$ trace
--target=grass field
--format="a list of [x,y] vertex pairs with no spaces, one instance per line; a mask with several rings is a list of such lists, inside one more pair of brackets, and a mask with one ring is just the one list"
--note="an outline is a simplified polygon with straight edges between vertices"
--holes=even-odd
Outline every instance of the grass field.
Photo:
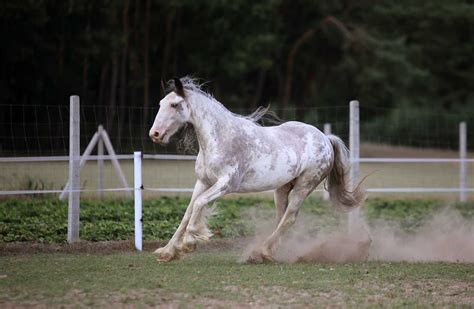
[[[412,194],[408,200],[372,199],[373,195],[365,204],[363,213],[373,233],[375,249],[385,248],[385,240],[399,239],[384,255],[372,256],[368,262],[350,263],[311,263],[243,264],[238,262],[243,250],[242,245],[234,243],[238,237],[247,237],[255,232],[255,224],[274,218],[273,201],[266,199],[222,199],[216,205],[221,212],[210,220],[210,227],[216,235],[210,245],[180,260],[160,265],[148,249],[142,253],[133,252],[130,240],[133,236],[133,204],[131,200],[81,200],[81,238],[89,240],[78,247],[64,245],[67,225],[67,204],[56,199],[34,197],[15,200],[0,200],[0,307],[109,307],[122,306],[143,307],[154,306],[170,308],[193,307],[410,307],[474,307],[473,223],[474,211],[471,203],[455,203],[437,200],[414,200]],[[458,164],[372,164],[362,166],[362,174],[374,172],[367,181],[366,187],[402,186],[455,187],[458,183]],[[0,164],[0,189],[39,189],[60,188],[68,177],[65,163]],[[144,199],[144,225],[145,239],[163,240],[170,237],[184,212],[188,198]],[[194,181],[193,162],[159,161],[144,161],[144,187],[191,187]],[[304,203],[297,226],[304,226],[315,234],[335,227],[345,227],[346,216],[334,213],[323,201],[311,198]],[[93,189],[96,185],[96,166],[88,162],[82,174],[82,188]],[[456,254],[467,248],[467,263],[451,262],[426,262],[433,255],[426,252],[434,248],[441,250],[433,254],[437,260],[458,261]],[[455,221],[432,221],[434,214],[448,210],[461,214]],[[109,164],[106,168],[107,187],[121,186]],[[400,226],[387,238],[379,234],[388,223]],[[132,161],[123,161],[122,168],[132,184]],[[403,251],[402,261],[407,257],[420,262],[394,262],[396,254]],[[415,236],[409,244],[405,242],[408,238],[396,238],[405,234]],[[404,246],[423,256],[413,256]],[[474,187],[472,176],[467,186]],[[101,243],[93,242],[98,240],[115,240]],[[416,153],[409,156],[426,156]],[[151,191],[144,191],[151,198]]]
[[[370,199],[365,203],[364,214],[371,229],[373,244],[369,261],[356,263],[307,263],[243,264],[239,262],[256,232],[253,225],[271,221],[274,213],[272,202],[264,199],[226,199],[219,202],[220,213],[208,223],[216,235],[210,243],[180,260],[160,265],[151,253],[174,231],[186,206],[187,198],[162,198],[144,203],[144,229],[146,242],[144,252],[138,253],[133,251],[133,217],[131,201],[82,201],[81,237],[88,240],[71,245],[65,244],[67,204],[56,200],[35,199],[0,200],[0,307],[30,306],[51,307],[71,306],[75,307],[156,306],[169,308],[198,307],[424,307],[474,306],[473,222],[474,210],[471,203],[445,205],[442,201]],[[344,229],[345,214],[335,213],[326,203],[313,199],[307,199],[294,230],[302,228],[313,237],[337,227]],[[424,224],[432,222],[433,214],[450,210],[462,215],[451,226]],[[388,238],[378,233],[381,219],[384,227],[397,223],[401,226]],[[406,233],[421,242],[406,242],[411,238],[403,238],[387,252],[386,242]],[[401,259],[419,262],[395,262],[399,252],[405,252]],[[285,239],[282,245],[291,243],[291,237]],[[436,229],[426,234],[426,226]],[[466,255],[460,256],[462,249],[466,249]],[[432,254],[424,251],[442,250]],[[433,258],[439,262],[426,262]],[[89,240],[109,240],[97,242]]]
[[474,305],[474,273],[472,264],[450,263],[403,263],[371,262],[351,264],[270,264],[254,265],[237,263],[238,254],[235,250],[219,248],[201,251],[178,261],[166,264],[158,264],[151,253],[141,253],[125,252],[108,254],[33,254],[18,256],[0,256],[0,307],[25,306],[101,306],[113,307],[118,305],[178,307],[320,307],[409,307],[424,306],[447,307],[463,305],[469,307]]

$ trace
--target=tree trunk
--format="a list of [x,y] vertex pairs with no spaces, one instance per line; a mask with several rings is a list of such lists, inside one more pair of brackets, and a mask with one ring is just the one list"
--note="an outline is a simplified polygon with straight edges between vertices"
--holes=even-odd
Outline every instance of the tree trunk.
[[145,15],[144,43],[143,48],[143,61],[144,79],[143,84],[144,82],[144,88],[143,86],[144,91],[143,96],[144,94],[144,102],[143,119],[145,123],[148,121],[148,110],[150,105],[149,102],[150,93],[149,92],[150,77],[149,70],[149,64],[150,32],[150,18],[151,0],[146,0]]
[[[83,87],[82,94],[82,100],[88,102],[89,73],[90,63],[90,49],[84,49],[83,67],[82,86]],[[85,33],[85,43],[88,47],[92,44],[91,39],[91,20],[92,12],[94,12],[94,3],[92,2],[86,5],[87,19]]]
[[109,105],[110,111],[109,115],[110,115],[107,119],[107,128],[106,128],[112,135],[114,124],[114,120],[116,112],[117,87],[118,82],[119,68],[119,59],[117,52],[114,52],[112,56],[111,81],[110,95],[109,99],[110,101]]
[[176,42],[180,42],[181,38],[180,39],[181,27],[181,15],[182,17],[181,11],[177,8],[175,19],[175,29],[173,34],[172,35],[174,48],[173,53],[174,57],[172,58],[174,59],[173,64],[171,67],[171,76],[177,76],[178,72],[178,68],[179,58],[180,48],[179,44],[176,44]]
[[[58,61],[57,66],[58,64],[57,77],[57,88],[58,90],[57,95],[58,105],[68,104],[64,92],[64,80],[63,76],[64,68],[64,62],[65,40],[65,17],[61,15],[61,32],[59,38],[58,51],[57,57]],[[58,149],[65,146],[60,144],[65,142],[60,139],[56,139],[56,145],[53,146]],[[61,126],[58,126],[57,136],[61,136],[63,133]]]
[[127,78],[128,68],[129,44],[129,35],[130,31],[129,20],[129,14],[130,2],[129,0],[125,0],[124,5],[122,18],[123,24],[123,45],[121,61],[120,68],[120,95],[118,116],[119,116],[118,124],[118,128],[117,134],[120,140],[121,140],[122,133],[124,122],[128,113],[126,112],[125,107],[126,102],[127,98]]
[[[141,25],[140,20],[141,0],[134,0],[134,12],[133,23],[131,27],[130,44],[130,71],[129,98],[133,98],[136,105],[140,105],[140,95],[139,90],[141,78],[141,66],[139,54],[141,50],[139,46],[140,38],[140,27]],[[133,113],[133,119],[128,120],[137,123],[143,124],[145,122],[141,119],[142,115],[141,113]]]
[[296,55],[302,45],[311,39],[316,32],[316,28],[310,28],[305,31],[293,44],[288,55],[286,69],[286,75],[284,85],[283,95],[282,102],[282,108],[283,118],[285,118],[287,114],[288,107],[291,95],[293,76],[294,64]]
[[[83,90],[82,92],[83,100],[87,101],[88,93],[88,85],[89,67],[90,63],[89,58],[89,51],[87,50],[86,49],[83,61],[83,74],[82,78],[83,80],[82,82]],[[89,38],[90,34],[90,19],[88,19],[86,30],[86,38]]]
[[[102,106],[106,105],[106,100],[105,95],[107,79],[108,74],[110,67],[110,63],[108,62],[104,64],[103,63],[101,70],[99,93],[97,104],[100,106]],[[100,122],[104,121],[103,120],[103,108],[100,108],[98,118]]]
[[303,99],[299,101],[296,107],[296,119],[299,121],[304,121],[307,110],[307,108],[310,104],[309,103],[311,100],[313,96],[313,89],[312,85],[314,84],[316,78],[315,75],[314,71],[311,71],[308,75],[304,82],[303,95]]
[[87,53],[84,57],[83,64],[83,80],[82,84],[83,88],[83,92],[82,90],[84,100],[88,99],[87,98],[88,90],[88,84],[89,66],[89,56]]
[[256,108],[260,100],[263,89],[264,83],[265,83],[267,70],[265,69],[261,69],[259,73],[256,91],[250,104],[250,109],[253,110]]
[[[283,113],[286,114],[291,96],[292,85],[293,77],[293,72],[296,55],[299,50],[303,44],[310,40],[319,29],[321,27],[317,27],[308,29],[295,41],[291,48],[287,58],[286,75],[283,93],[282,103]],[[331,23],[337,27],[346,38],[346,39],[351,40],[352,38],[352,34],[343,23],[336,18],[332,16],[327,16],[321,20],[320,25],[324,23]]]
[[168,74],[167,70],[169,65],[173,36],[172,37],[173,27],[173,22],[175,15],[176,12],[174,8],[171,11],[167,16],[165,26],[165,35],[164,48],[162,62],[161,78],[163,79],[167,79],[167,74]]

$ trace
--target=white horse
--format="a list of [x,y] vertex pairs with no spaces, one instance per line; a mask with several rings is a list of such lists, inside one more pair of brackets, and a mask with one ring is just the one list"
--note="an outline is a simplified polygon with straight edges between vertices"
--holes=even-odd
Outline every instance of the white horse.
[[191,200],[179,226],[167,245],[155,251],[159,261],[169,261],[195,249],[197,243],[207,241],[212,235],[207,226],[207,217],[202,210],[207,204],[229,193],[257,192],[275,189],[274,196],[276,208],[277,227],[259,249],[248,259],[255,262],[273,261],[273,254],[279,239],[295,222],[299,209],[306,197],[326,178],[331,201],[337,208],[348,210],[358,207],[364,201],[364,192],[357,186],[352,192],[347,188],[348,152],[342,140],[334,135],[326,135],[316,128],[310,125],[294,121],[275,126],[263,127],[255,122],[266,112],[259,110],[246,118],[232,113],[210,95],[202,90],[191,78],[186,77],[181,79],[174,79],[174,89],[160,101],[160,107],[149,134],[154,143],[167,144],[172,136],[183,126],[188,123],[194,127],[199,145],[199,150],[195,166],[197,178]]

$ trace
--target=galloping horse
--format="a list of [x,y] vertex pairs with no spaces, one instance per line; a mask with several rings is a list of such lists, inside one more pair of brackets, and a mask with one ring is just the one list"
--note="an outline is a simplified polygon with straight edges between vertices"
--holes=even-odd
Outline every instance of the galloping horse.
[[160,107],[149,134],[154,143],[167,144],[172,136],[187,123],[194,127],[199,146],[195,167],[197,178],[191,200],[179,226],[167,245],[155,251],[159,261],[169,261],[195,249],[197,243],[208,241],[212,235],[207,226],[207,217],[203,210],[207,204],[229,193],[259,192],[274,189],[274,197],[276,208],[277,227],[259,249],[252,254],[251,260],[259,262],[264,261],[273,261],[273,255],[279,239],[295,222],[299,209],[305,198],[326,178],[331,202],[335,207],[345,210],[350,210],[359,206],[364,200],[364,193],[358,186],[350,191],[347,184],[348,162],[348,151],[341,139],[333,135],[326,135],[311,125],[293,121],[274,126],[263,127],[256,123],[265,113],[257,112],[247,117],[233,114],[209,94],[205,92],[189,76],[181,79],[174,78],[173,90],[160,101]]

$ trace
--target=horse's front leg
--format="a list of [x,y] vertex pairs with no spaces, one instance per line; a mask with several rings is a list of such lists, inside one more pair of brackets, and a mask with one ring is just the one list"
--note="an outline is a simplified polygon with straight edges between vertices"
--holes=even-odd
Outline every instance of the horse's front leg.
[[212,234],[207,227],[206,216],[203,216],[202,211],[204,206],[218,198],[228,193],[229,189],[228,177],[220,179],[213,185],[199,196],[194,203],[193,207],[193,211],[184,235],[183,242],[183,248],[194,248],[197,242],[203,242],[208,241]]
[[180,255],[182,249],[180,243],[182,237],[185,231],[191,217],[193,210],[193,205],[196,200],[208,187],[199,180],[197,180],[193,192],[190,202],[182,219],[180,224],[175,232],[173,236],[166,246],[165,246],[158,249],[153,253],[158,255],[157,259],[160,261],[169,261],[176,258]]

